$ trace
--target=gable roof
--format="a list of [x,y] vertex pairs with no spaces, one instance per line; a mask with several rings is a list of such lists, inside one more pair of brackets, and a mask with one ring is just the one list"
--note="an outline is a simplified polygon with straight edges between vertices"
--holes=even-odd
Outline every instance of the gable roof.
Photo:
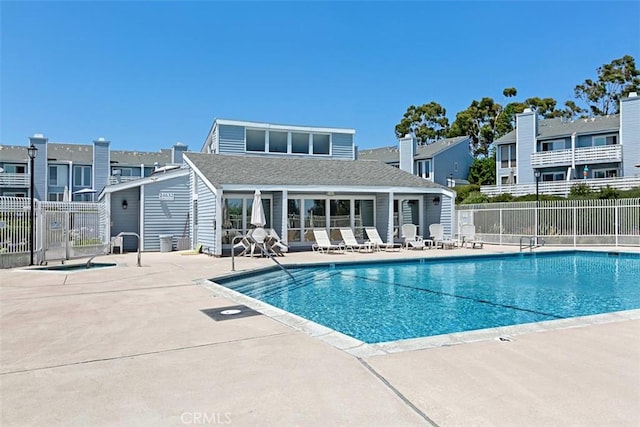
[[297,186],[338,186],[387,187],[440,188],[444,187],[377,161],[361,160],[307,159],[239,155],[195,153],[188,152],[184,156],[189,164],[191,164],[201,172],[211,184],[220,189],[224,185],[245,185],[249,186],[268,185]]
[[[562,118],[544,119],[538,121],[538,125],[537,140],[546,140],[554,138],[571,136],[574,132],[579,135],[582,134],[595,134],[607,132],[618,132],[620,127],[620,114],[613,114],[615,115],[602,116],[584,119],[569,120]],[[494,142],[498,144],[516,143],[516,129],[501,137]]]
[[[460,137],[446,138],[430,144],[417,146],[416,152],[413,159],[420,160],[432,158],[437,154],[447,149],[464,141],[468,141],[470,137],[464,136],[458,136]],[[377,160],[386,163],[399,163],[399,149],[397,145],[385,147],[358,151],[358,158],[364,160]]]

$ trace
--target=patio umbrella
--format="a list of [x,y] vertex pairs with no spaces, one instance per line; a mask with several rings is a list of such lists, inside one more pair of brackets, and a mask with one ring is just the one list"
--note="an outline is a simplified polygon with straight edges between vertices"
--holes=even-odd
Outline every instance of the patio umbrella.
[[261,192],[258,190],[256,190],[254,196],[252,208],[251,219],[251,224],[257,227],[263,227],[266,223],[264,211],[261,199]]

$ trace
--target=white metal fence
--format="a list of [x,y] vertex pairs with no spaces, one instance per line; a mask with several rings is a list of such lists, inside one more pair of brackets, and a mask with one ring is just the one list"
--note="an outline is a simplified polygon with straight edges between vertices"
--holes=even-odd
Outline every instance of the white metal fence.
[[459,222],[472,222],[475,226],[478,233],[486,243],[505,244],[519,244],[522,236],[541,236],[547,245],[566,245],[570,246],[599,245],[624,246],[640,246],[640,198],[632,199],[543,201],[537,203],[533,202],[521,202],[461,205],[457,206]]
[[[608,186],[620,190],[629,190],[640,186],[640,177],[626,177],[622,178],[583,179],[564,181],[559,181],[539,182],[538,190],[540,194],[554,195],[566,197],[570,192],[572,186],[580,184],[586,184],[591,190],[596,191]],[[521,196],[531,194],[536,194],[536,183],[528,183],[526,184],[518,184],[508,185],[506,184],[481,186],[480,192],[488,196],[496,196],[507,192],[513,196]]]
[[[46,261],[71,259],[105,253],[108,247],[106,232],[107,211],[104,203],[72,202],[51,202],[34,200],[35,219],[34,228],[34,263],[39,264]],[[0,264],[2,268],[27,265],[30,263],[31,250],[30,245],[30,202],[28,198],[0,196]]]

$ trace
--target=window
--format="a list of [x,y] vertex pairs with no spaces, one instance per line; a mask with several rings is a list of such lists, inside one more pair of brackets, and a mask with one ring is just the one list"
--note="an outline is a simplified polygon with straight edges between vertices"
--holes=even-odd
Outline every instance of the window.
[[421,160],[423,161],[418,161],[416,165],[417,169],[417,176],[427,179],[431,178],[430,177],[430,167],[431,161],[429,160]]
[[617,145],[617,135],[603,135],[601,136],[594,136],[593,139],[593,146]]
[[331,240],[341,240],[341,234],[339,230],[340,227],[351,227],[351,200],[347,199],[342,200],[330,200],[330,219],[329,234]]
[[509,175],[505,176],[501,176],[501,184],[506,185],[515,185],[517,182],[516,176],[512,175]]
[[618,173],[617,169],[601,169],[597,170],[593,170],[593,178],[599,179],[610,178],[614,178],[618,176],[617,171]]
[[287,132],[283,132],[269,131],[269,152],[274,153],[287,153],[287,149],[288,141],[287,143],[288,136]]
[[63,201],[64,199],[64,193],[49,193],[48,196],[48,200],[51,201]]
[[516,144],[508,144],[500,146],[500,164],[501,168],[509,168],[516,167]]
[[300,208],[301,204],[299,199],[288,199],[287,207],[288,211],[288,226],[287,230],[288,234],[288,242],[297,242],[301,241],[301,217]]
[[541,142],[542,151],[549,151],[560,150],[565,149],[565,144],[564,140],[556,140],[554,141],[545,141]]
[[315,241],[312,229],[315,228],[326,228],[326,201],[323,199],[304,199],[304,213],[305,217],[304,219],[305,231],[303,237],[305,242],[311,242]]
[[561,181],[565,180],[565,173],[563,172],[551,172],[547,173],[543,173],[542,176],[542,181],[544,182],[557,181]]
[[49,186],[57,186],[58,184],[58,170],[57,166],[49,166]]
[[91,166],[74,166],[74,171],[73,186],[82,187],[91,187]]
[[313,154],[317,154],[330,155],[330,135],[320,134],[312,134],[313,146]]
[[291,132],[291,152],[295,154],[309,154],[309,139],[310,135],[306,133],[297,133]]
[[6,164],[2,167],[5,171],[5,173],[24,174],[26,173],[26,167],[25,165],[13,164]]
[[[222,243],[227,244],[232,243],[234,237],[240,234],[246,234],[251,227],[251,213],[253,202],[253,195],[241,195],[236,197],[224,198],[222,209]],[[271,199],[263,196],[262,201],[266,221],[265,228],[271,228]]]
[[265,138],[266,132],[263,130],[246,129],[246,151],[263,152],[265,151]]

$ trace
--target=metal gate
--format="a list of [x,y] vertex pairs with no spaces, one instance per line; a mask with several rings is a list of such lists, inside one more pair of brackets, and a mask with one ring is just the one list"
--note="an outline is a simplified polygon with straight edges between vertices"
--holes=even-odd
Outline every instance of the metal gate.
[[[106,235],[106,226],[109,219],[105,203],[73,202],[51,202],[34,200],[35,221],[33,229],[34,233],[34,263],[39,264],[46,261],[61,260],[91,256],[108,252],[109,239]],[[29,198],[0,196],[0,267],[4,268],[28,265],[30,261],[30,235],[31,231],[30,214],[30,202]]]
[[106,218],[104,203],[72,202],[40,202],[43,235],[42,246],[42,261],[61,260],[104,254],[108,251],[108,240],[104,234],[105,229],[104,222]]

